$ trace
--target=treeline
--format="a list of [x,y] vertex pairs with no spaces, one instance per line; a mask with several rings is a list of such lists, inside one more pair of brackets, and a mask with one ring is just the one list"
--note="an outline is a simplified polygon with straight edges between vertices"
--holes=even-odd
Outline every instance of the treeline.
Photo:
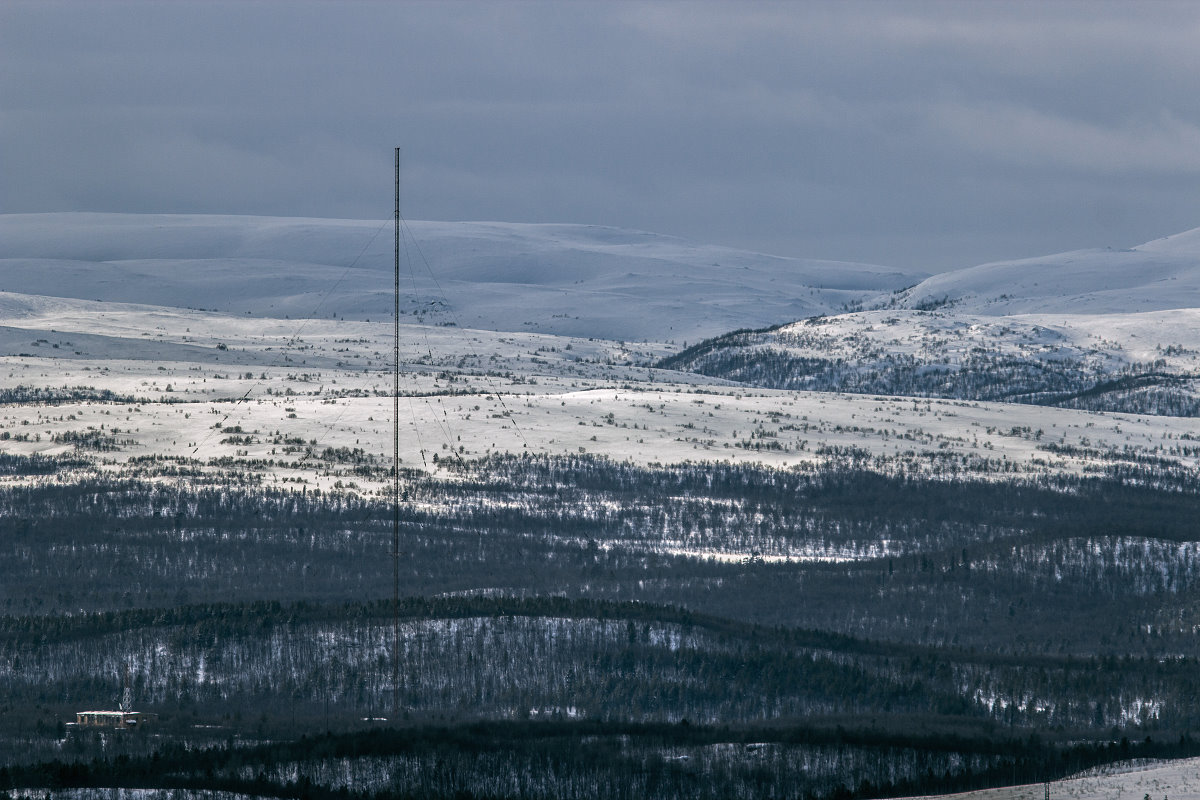
[[121,395],[107,389],[99,389],[89,386],[31,386],[19,385],[0,389],[0,404],[28,404],[57,405],[66,403],[92,401],[111,403],[125,403],[130,404],[142,402],[139,398],[129,395]]
[[1162,361],[1132,364],[1114,372],[1081,359],[1028,357],[970,351],[950,363],[938,363],[911,354],[885,351],[867,344],[853,356],[827,357],[798,354],[788,349],[788,343],[812,344],[803,334],[769,331],[739,332],[694,346],[657,363],[655,368],[680,370],[771,389],[841,392],[1020,403],[1100,411],[1188,417],[1200,416],[1200,383],[1195,376],[1164,373]]
[[[1101,475],[970,482],[874,472],[849,450],[820,473],[715,463],[645,468],[593,458],[506,457],[450,466],[435,475],[405,475],[400,534],[402,603],[401,698],[411,721],[579,719],[658,723],[915,716],[1089,738],[1172,734],[1199,728],[1200,545],[1194,532],[1200,499],[1193,477],[1162,463],[1121,464]],[[391,509],[368,499],[310,491],[117,479],[94,473],[66,482],[34,460],[6,462],[29,479],[0,489],[0,720],[6,753],[87,761],[102,745],[62,727],[76,711],[115,704],[127,663],[139,702],[162,714],[163,729],[189,739],[201,724],[264,738],[379,716],[392,697],[390,604],[361,601],[391,593]]]
[[[820,473],[717,463],[648,468],[591,458],[499,458],[449,467],[437,476],[407,475],[400,514],[403,592],[423,596],[469,592],[522,596],[550,594],[681,606],[764,624],[816,628],[867,638],[984,648],[991,652],[1192,653],[1200,618],[1187,609],[1200,583],[1200,552],[1193,543],[1200,502],[1192,476],[1160,463],[1114,466],[1103,476],[957,481],[872,472],[851,454]],[[68,482],[46,479],[0,489],[0,612],[17,617],[203,603],[310,600],[328,602],[390,594],[391,510],[370,499],[300,490],[125,480],[96,475]],[[28,460],[19,469],[44,470],[47,466]]]
[[9,476],[39,476],[52,475],[64,470],[75,469],[89,465],[85,461],[78,459],[72,459],[34,455],[29,456],[0,452],[0,475]]
[[1032,737],[966,737],[950,734],[900,734],[882,730],[783,726],[716,727],[691,725],[633,725],[626,723],[537,723],[480,723],[464,726],[428,726],[322,735],[253,746],[236,743],[199,749],[170,744],[148,756],[75,764],[54,760],[31,766],[0,769],[0,790],[121,787],[233,792],[253,796],[371,800],[386,798],[663,798],[797,797],[806,800],[849,800],[942,793],[1004,785],[1052,781],[1089,768],[1131,759],[1188,757],[1200,754],[1199,745],[1186,735],[1169,743],[1155,741],[1057,744]]
[[[890,720],[927,718],[943,729],[957,725],[994,730],[1016,727],[1095,738],[1115,730],[1182,731],[1200,728],[1197,658],[1000,655],[976,650],[863,640],[822,631],[763,626],[671,607],[560,598],[407,598],[399,605],[401,647],[394,663],[390,601],[330,605],[261,603],[99,614],[78,618],[5,619],[0,644],[0,732],[11,740],[36,727],[63,738],[75,711],[116,704],[127,668],[139,708],[160,713],[162,727],[217,726],[264,736],[331,725],[339,727],[391,713],[393,663],[401,675],[398,694],[405,720],[583,719],[615,721],[712,723],[823,718]],[[73,757],[86,760],[94,751],[86,739],[67,737]]]

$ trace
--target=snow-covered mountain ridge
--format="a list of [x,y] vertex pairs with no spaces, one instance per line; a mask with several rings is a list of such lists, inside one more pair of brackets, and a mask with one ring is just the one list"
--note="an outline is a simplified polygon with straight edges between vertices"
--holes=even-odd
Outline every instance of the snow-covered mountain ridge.
[[[925,275],[886,267],[779,257],[690,242],[658,234],[585,225],[407,221],[403,236],[404,314],[432,322],[472,328],[644,341],[690,341],[747,326],[759,327],[835,311],[917,283]],[[392,315],[392,222],[226,216],[57,213],[0,216],[0,290],[27,294],[225,311],[256,316],[379,319]]]
[[702,343],[663,361],[660,365],[770,388],[842,391],[1028,403],[1098,410],[1190,416],[1200,413],[1200,228],[1126,251],[1080,251],[1041,258],[983,265],[935,276],[861,311],[805,320],[767,330],[737,333]]
[[990,315],[1035,314],[1101,314],[1146,312],[1200,307],[1200,227],[1125,250],[1097,249],[1075,251],[1019,260],[995,262],[935,275],[882,304],[897,308],[924,309],[950,304],[962,312]]

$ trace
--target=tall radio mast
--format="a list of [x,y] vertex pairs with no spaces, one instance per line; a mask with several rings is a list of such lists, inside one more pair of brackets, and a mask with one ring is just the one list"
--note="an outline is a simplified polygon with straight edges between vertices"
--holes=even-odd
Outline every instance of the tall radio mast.
[[400,147],[395,147],[394,273],[393,364],[393,453],[392,476],[392,513],[393,519],[392,542],[393,570],[393,718],[399,715],[400,692],[399,681],[400,655],[399,610],[399,425],[400,302],[400,238],[401,234],[400,199]]

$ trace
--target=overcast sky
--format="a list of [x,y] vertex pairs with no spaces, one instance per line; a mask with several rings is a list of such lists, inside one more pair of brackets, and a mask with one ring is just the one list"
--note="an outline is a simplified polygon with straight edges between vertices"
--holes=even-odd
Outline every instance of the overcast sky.
[[27,2],[0,0],[0,212],[76,210],[258,214],[384,219],[392,215],[392,147],[404,147],[404,214],[408,219],[594,223],[642,229],[780,254],[878,263],[930,270],[1093,246],[1125,247],[1200,225],[1200,3],[803,3],[493,2]]

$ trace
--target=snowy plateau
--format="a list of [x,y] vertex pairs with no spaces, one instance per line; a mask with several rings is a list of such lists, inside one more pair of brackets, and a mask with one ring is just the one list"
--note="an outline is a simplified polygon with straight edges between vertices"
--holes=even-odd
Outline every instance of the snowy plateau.
[[[1200,233],[1190,232],[1122,252],[1090,251],[971,268],[929,277],[875,266],[778,258],[643,233],[588,226],[409,222],[403,240],[401,457],[405,465],[434,468],[433,454],[471,459],[499,452],[588,453],[634,462],[755,461],[777,467],[820,464],[824,452],[855,448],[887,468],[933,470],[952,463],[969,472],[1086,471],[1097,462],[1164,457],[1191,468],[1200,458],[1194,417],[1200,408]],[[355,447],[374,458],[390,457],[392,241],[391,223],[243,217],[41,214],[0,216],[0,343],[9,391],[54,399],[54,405],[11,404],[0,417],[8,453],[58,455],[105,441],[109,468],[150,456],[190,456],[202,463],[274,463],[269,480],[301,480],[329,488],[347,472],[296,453]],[[124,405],[92,401],[110,395]]]

